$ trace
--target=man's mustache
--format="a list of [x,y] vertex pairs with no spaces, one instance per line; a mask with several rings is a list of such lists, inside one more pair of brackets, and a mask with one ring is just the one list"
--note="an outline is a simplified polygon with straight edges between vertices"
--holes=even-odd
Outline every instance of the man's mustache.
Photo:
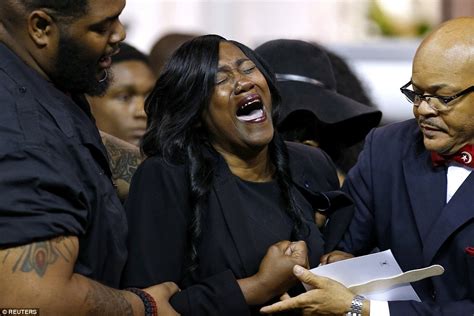
[[425,119],[420,119],[418,120],[419,126],[422,126],[428,128],[439,129],[437,130],[445,131],[445,128],[440,126],[433,118],[429,118]]

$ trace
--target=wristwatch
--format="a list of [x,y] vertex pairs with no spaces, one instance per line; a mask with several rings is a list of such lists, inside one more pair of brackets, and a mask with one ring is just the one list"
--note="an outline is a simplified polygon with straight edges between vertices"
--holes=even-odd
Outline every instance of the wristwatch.
[[355,295],[353,299],[352,300],[351,306],[351,310],[346,313],[346,316],[362,316],[362,312],[363,304],[366,299],[366,298],[360,295]]

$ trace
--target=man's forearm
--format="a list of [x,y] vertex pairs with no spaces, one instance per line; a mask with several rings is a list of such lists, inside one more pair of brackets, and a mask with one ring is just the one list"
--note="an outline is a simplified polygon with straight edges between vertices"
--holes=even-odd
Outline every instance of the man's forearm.
[[[80,307],[80,314],[91,315],[123,315],[130,316],[137,315],[141,316],[144,315],[144,307],[140,298],[131,292],[118,290],[107,287],[99,283],[84,277],[76,273],[71,280],[70,284],[67,286],[72,296],[76,296],[83,297],[83,304],[79,299],[77,302]],[[78,287],[83,289],[79,295],[78,295],[77,291]],[[65,312],[72,312],[69,308]]]
[[73,273],[73,269],[77,256],[79,245],[76,237],[59,237],[53,239],[7,249],[0,250],[0,308],[39,308],[41,314],[48,315],[65,315],[69,314],[86,315],[144,315],[144,308],[141,299],[131,292],[112,289],[81,275]]

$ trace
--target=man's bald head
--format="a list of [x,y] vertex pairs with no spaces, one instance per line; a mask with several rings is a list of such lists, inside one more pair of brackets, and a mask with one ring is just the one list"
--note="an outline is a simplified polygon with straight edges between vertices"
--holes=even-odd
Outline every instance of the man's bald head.
[[443,154],[453,154],[467,144],[474,144],[474,99],[474,93],[466,93],[457,98],[456,95],[474,86],[474,25],[474,17],[467,17],[450,20],[442,24],[425,38],[416,53],[413,64],[411,83],[417,94],[444,97],[455,97],[451,101],[444,103],[437,97],[427,97],[413,108],[414,114],[417,119],[423,134],[424,145],[428,150]]
[[424,39],[417,51],[415,56],[413,68],[414,73],[425,70],[430,69],[434,72],[455,71],[464,72],[467,67],[474,67],[474,17],[464,17],[447,21],[439,26]]

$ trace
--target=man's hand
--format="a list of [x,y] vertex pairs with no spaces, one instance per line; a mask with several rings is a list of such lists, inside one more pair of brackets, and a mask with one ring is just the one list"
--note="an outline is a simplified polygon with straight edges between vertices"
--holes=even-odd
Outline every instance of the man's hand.
[[[354,294],[348,290],[345,286],[338,282],[328,278],[315,275],[301,266],[295,266],[293,270],[297,278],[302,282],[314,287],[314,289],[299,295],[293,298],[284,297],[283,301],[264,307],[260,310],[262,314],[267,314],[291,310],[301,310],[302,315],[342,315],[349,311]],[[364,315],[368,315],[368,303],[364,304]]]
[[172,316],[179,315],[171,306],[169,303],[169,299],[176,293],[180,290],[175,283],[171,282],[166,282],[144,289],[142,289],[151,295],[154,298],[157,305],[159,315],[168,316]]
[[349,259],[354,257],[352,254],[337,250],[326,254],[321,257],[320,260],[321,265],[323,265],[339,261]]

